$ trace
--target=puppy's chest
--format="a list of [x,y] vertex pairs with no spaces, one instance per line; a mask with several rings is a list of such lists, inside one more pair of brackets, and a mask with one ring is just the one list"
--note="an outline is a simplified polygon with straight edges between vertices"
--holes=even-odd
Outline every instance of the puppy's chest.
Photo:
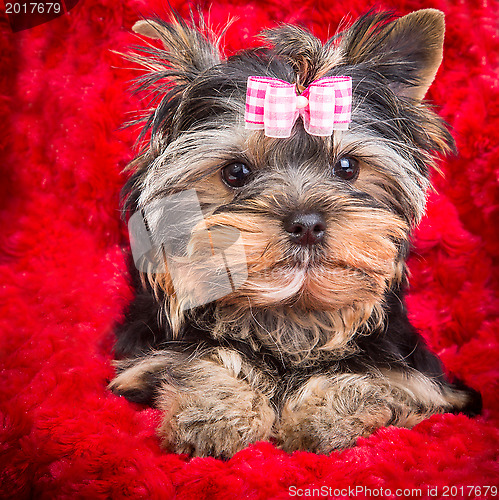
[[[364,353],[354,341],[338,350],[329,350],[324,347],[334,332],[317,330],[312,333],[299,328],[288,330],[283,324],[281,331],[271,331],[260,324],[258,328],[247,328],[242,331],[240,326],[233,329],[224,329],[223,336],[214,324],[211,328],[203,329],[188,327],[184,329],[176,347],[188,352],[214,359],[238,376],[246,377],[257,372],[280,382],[283,387],[292,385],[306,379],[315,373],[348,371],[365,366]],[[173,348],[173,344],[168,342],[168,349]]]

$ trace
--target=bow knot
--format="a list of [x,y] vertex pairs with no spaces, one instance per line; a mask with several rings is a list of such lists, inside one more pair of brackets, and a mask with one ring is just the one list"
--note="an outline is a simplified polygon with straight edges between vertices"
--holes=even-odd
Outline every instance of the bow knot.
[[267,137],[283,138],[290,137],[293,126],[298,116],[302,116],[305,130],[311,135],[320,136],[330,136],[334,130],[346,130],[350,121],[352,94],[351,77],[343,76],[324,77],[315,81],[298,96],[294,85],[276,78],[249,76],[247,88],[245,120],[246,128],[252,130],[259,130],[263,129]]

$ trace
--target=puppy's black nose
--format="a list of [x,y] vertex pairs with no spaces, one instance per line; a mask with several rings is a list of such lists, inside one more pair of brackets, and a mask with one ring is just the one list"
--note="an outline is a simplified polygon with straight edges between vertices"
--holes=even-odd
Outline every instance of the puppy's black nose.
[[308,246],[314,245],[323,241],[326,227],[325,219],[317,212],[307,213],[297,212],[292,214],[284,222],[284,230],[289,233],[291,241],[299,245]]

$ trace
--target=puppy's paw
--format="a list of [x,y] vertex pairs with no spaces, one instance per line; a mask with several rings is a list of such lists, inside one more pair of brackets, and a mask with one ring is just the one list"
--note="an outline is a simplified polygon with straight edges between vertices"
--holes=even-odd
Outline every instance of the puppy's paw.
[[261,440],[268,440],[272,435],[276,415],[270,404],[273,386],[250,365],[246,365],[237,353],[221,350],[204,353],[204,358],[198,358],[182,353],[164,350],[155,352],[143,358],[118,362],[118,374],[110,385],[112,391],[136,402],[150,402],[164,412],[164,418],[159,430],[162,445],[171,451],[197,456],[211,456],[228,458],[249,444]]
[[213,388],[212,392],[193,391],[184,392],[165,385],[162,390],[160,407],[166,411],[159,433],[164,447],[177,453],[186,453],[192,456],[210,456],[227,459],[249,444],[261,440],[270,439],[275,418],[275,414],[268,402],[267,398],[249,389],[242,389],[236,392],[225,392],[223,387]]
[[283,407],[278,435],[279,446],[287,452],[303,450],[326,454],[332,451],[354,446],[359,437],[369,435],[378,428],[393,422],[393,412],[386,400],[381,394],[375,394],[377,388],[369,387],[367,383],[360,387],[361,378],[345,377],[335,383],[324,376],[317,376],[310,379],[297,394],[287,400]]

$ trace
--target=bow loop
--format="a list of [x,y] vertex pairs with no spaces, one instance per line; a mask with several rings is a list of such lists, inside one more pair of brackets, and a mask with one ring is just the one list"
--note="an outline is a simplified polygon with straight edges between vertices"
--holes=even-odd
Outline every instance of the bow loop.
[[267,137],[285,138],[290,137],[293,126],[298,116],[302,116],[305,129],[309,134],[319,136],[330,136],[334,130],[347,130],[351,114],[351,78],[346,76],[324,77],[313,82],[301,95],[297,97],[294,85],[280,79],[254,76],[248,77],[245,120],[247,129],[254,130],[264,130]]

